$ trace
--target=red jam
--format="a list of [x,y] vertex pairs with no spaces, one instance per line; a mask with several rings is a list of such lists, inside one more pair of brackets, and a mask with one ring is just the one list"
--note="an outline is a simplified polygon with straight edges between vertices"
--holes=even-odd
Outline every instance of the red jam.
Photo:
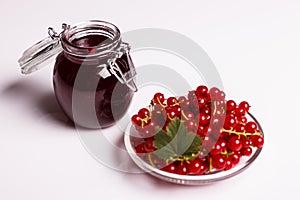
[[[54,70],[53,81],[56,97],[61,107],[67,116],[78,125],[90,128],[105,128],[113,125],[118,120],[125,115],[127,109],[131,101],[134,91],[128,88],[126,84],[120,83],[116,77],[111,74],[107,77],[100,76],[99,72],[104,68],[99,65],[107,64],[107,62],[109,55],[100,57],[78,56],[65,50],[57,56]],[[97,47],[104,47],[113,41],[109,38],[100,34],[83,36],[70,41],[72,46],[80,50],[83,48],[90,49],[91,55]],[[117,59],[116,62],[122,72],[129,72],[129,62],[125,53],[123,56]]]

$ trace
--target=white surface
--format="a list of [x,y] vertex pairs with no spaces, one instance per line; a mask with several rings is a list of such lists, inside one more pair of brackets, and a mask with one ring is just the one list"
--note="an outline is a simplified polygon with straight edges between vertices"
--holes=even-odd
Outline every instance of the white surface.
[[[172,0],[158,1],[107,1],[82,1],[78,4],[73,1],[0,1],[1,47],[0,110],[1,129],[0,134],[0,199],[10,200],[25,199],[35,200],[72,199],[152,199],[232,199],[297,199],[300,162],[298,158],[300,136],[297,125],[299,124],[299,77],[297,69],[300,65],[300,2],[296,0],[264,0],[243,1],[233,0],[223,1],[219,0],[209,1],[176,1]],[[67,125],[66,119],[60,110],[54,98],[52,89],[51,66],[30,76],[21,75],[16,61],[24,50],[34,42],[44,37],[48,26],[59,27],[62,22],[75,23],[89,19],[104,19],[116,24],[124,31],[147,27],[164,28],[179,32],[199,43],[213,60],[220,73],[228,96],[239,101],[246,99],[251,103],[253,112],[263,126],[266,136],[265,147],[259,159],[245,172],[234,178],[217,184],[200,187],[185,187],[161,182],[147,175],[135,175],[119,172],[109,168],[96,161],[83,147],[75,129]]]

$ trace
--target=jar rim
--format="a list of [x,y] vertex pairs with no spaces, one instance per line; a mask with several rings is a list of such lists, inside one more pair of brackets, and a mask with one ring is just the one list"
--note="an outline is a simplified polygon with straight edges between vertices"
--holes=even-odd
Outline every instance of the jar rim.
[[[110,53],[116,49],[121,43],[120,30],[113,24],[109,22],[98,20],[91,20],[79,23],[78,23],[68,27],[61,33],[61,41],[63,49],[69,54],[75,56],[92,57],[97,56],[106,55]],[[71,41],[89,35],[101,35],[105,36],[111,40],[109,42],[101,43],[96,46],[78,46]]]

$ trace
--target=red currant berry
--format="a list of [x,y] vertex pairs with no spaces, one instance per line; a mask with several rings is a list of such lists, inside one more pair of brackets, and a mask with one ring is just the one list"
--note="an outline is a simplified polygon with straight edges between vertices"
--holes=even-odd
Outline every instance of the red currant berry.
[[226,118],[235,118],[237,117],[233,114],[235,113],[226,113]]
[[181,106],[181,110],[185,111],[186,112],[190,111],[191,103],[190,101],[186,101],[184,102],[179,106]]
[[143,122],[141,118],[136,114],[132,116],[131,120],[134,125],[138,126],[142,126]]
[[230,159],[233,165],[235,165],[239,163],[241,155],[240,157],[239,153],[235,152],[235,153],[229,156],[228,159]]
[[245,101],[242,101],[239,105],[238,107],[243,108],[247,113],[249,111],[250,107],[249,103]]
[[[221,139],[225,141],[229,141],[228,140],[230,136],[230,134],[226,132],[222,132],[219,137]],[[226,142],[226,144],[227,144],[227,143]]]
[[223,156],[219,154],[219,155],[212,156],[212,167],[216,169],[216,170],[220,170],[224,169],[226,164],[226,160]]
[[222,91],[220,91],[217,95],[218,100],[223,101],[225,100],[225,96],[226,96],[224,92]]
[[222,149],[223,152],[226,148],[227,146],[227,144],[226,140],[222,139],[219,139],[217,143],[219,143]]
[[210,121],[211,128],[216,129],[221,129],[223,127],[224,123],[224,117],[222,116],[218,116],[216,115],[212,117]]
[[187,166],[188,172],[192,174],[199,174],[201,169],[202,164],[200,160],[196,158],[197,159],[189,161],[189,164]]
[[172,109],[168,109],[167,112],[168,118],[172,120],[173,119],[176,117],[177,117],[177,116],[176,112]]
[[187,112],[183,112],[185,119],[186,120],[193,120],[194,118],[194,113],[193,113],[189,111],[185,111]]
[[241,154],[245,156],[250,156],[252,153],[252,148],[250,147],[245,147],[247,148],[242,148],[241,150]]
[[170,106],[174,106],[179,104],[178,100],[174,97],[169,97],[167,100],[167,105]]
[[145,152],[149,153],[155,151],[156,149],[154,145],[154,143],[153,139],[151,139],[147,140],[144,144],[144,148]]
[[228,130],[229,130],[235,127],[236,125],[236,121],[235,117],[227,116],[226,116],[224,124],[224,128]]
[[177,174],[183,175],[187,175],[188,173],[187,165],[184,163],[182,163],[178,165],[176,171]]
[[197,158],[194,160],[190,161],[190,162],[187,167],[188,167],[188,172],[192,174],[199,175],[201,175],[207,172],[208,171],[208,167],[206,163],[198,158]]
[[226,111],[229,112],[234,111],[236,109],[236,105],[235,101],[231,100],[228,100],[226,103]]
[[261,136],[257,135],[253,135],[250,137],[251,143],[254,147],[260,148],[263,147],[264,142],[264,138]]
[[207,102],[206,103],[206,99],[203,97],[199,97],[197,98],[198,100],[198,107],[201,108],[205,107]]
[[237,117],[237,121],[242,124],[246,124],[247,122],[247,117],[245,116],[239,116],[241,117]]
[[243,148],[245,148],[250,147],[251,143],[249,139],[248,138],[244,136],[245,137],[241,137],[241,140]]
[[223,149],[221,145],[221,143],[217,142],[211,150],[210,153],[212,155],[222,154],[220,153],[224,150]]
[[157,104],[163,104],[163,103],[165,99],[163,94],[161,93],[156,93],[153,98],[153,102]]
[[199,113],[199,107],[198,100],[192,100],[191,103],[191,110],[196,113]]
[[[208,103],[209,102],[211,101],[211,97],[210,93],[207,93],[205,96],[205,97]],[[210,106],[209,104],[208,106]]]
[[185,121],[184,124],[189,132],[194,132],[195,133],[196,132],[198,127],[197,128],[197,124],[192,120],[188,120],[190,121]]
[[239,140],[238,136],[234,135],[235,136],[231,136],[228,140],[227,145],[230,150],[235,151],[239,151],[242,147],[242,143],[240,139]]
[[170,107],[166,108],[167,115],[170,120],[171,120],[177,117],[180,117],[181,113],[181,109],[180,106],[172,106],[174,107]]
[[146,127],[141,127],[137,129],[138,132],[141,137],[144,138],[152,137],[153,136],[153,132],[148,126]]
[[182,96],[181,95],[178,99],[178,101],[180,104],[186,101],[187,101],[186,97]]
[[221,91],[217,88],[216,87],[212,87],[209,91],[209,93],[211,97],[211,99],[215,101],[216,100],[218,100],[218,93]]
[[206,134],[207,129],[203,126],[201,125],[199,125],[197,131],[197,135],[201,137],[204,137]]
[[191,101],[197,100],[196,92],[193,90],[191,91],[189,91],[188,94],[188,100]]
[[205,97],[205,96],[208,92],[208,88],[206,86],[202,85],[201,85],[197,87],[196,91],[196,95],[199,97],[202,96],[200,97]]
[[135,149],[135,150],[137,154],[141,154],[146,153],[145,149],[144,148],[144,143],[137,145]]
[[214,115],[212,116],[215,116],[217,118],[218,117],[224,120],[225,118],[224,114],[223,113],[222,109],[218,109],[214,111]]
[[251,121],[249,122],[245,125],[245,129],[247,133],[254,133],[255,132],[257,128],[257,124],[254,122]]
[[241,132],[241,133],[245,131],[245,126],[242,124],[237,124],[235,127],[235,131],[237,132]]
[[203,126],[204,126],[208,125],[209,121],[206,116],[205,114],[200,113],[199,116],[199,124]]
[[225,101],[223,100],[217,100],[219,101],[215,101],[216,105],[216,107],[217,109],[222,111],[223,114],[223,109],[225,109],[226,105]]
[[146,127],[149,128],[150,131],[153,132],[155,131],[155,127],[158,125],[154,122],[152,120],[149,124],[148,123]]
[[201,175],[206,173],[207,171],[208,173],[208,168],[209,170],[207,163],[206,165],[205,161],[201,161],[200,168],[200,170],[198,174],[196,175]]
[[226,162],[224,170],[228,170],[232,168],[233,166],[233,164],[231,160],[230,159],[226,159]]
[[208,107],[204,108],[201,110],[201,113],[203,113],[208,116],[212,115],[211,114],[211,109]]
[[148,109],[144,108],[143,108],[139,110],[138,115],[140,118],[144,119],[150,116],[150,111]]
[[235,115],[238,117],[244,116],[246,113],[245,109],[243,108],[241,108],[237,107],[234,111]]
[[171,173],[176,173],[176,165],[173,163],[172,163],[168,165],[161,169],[164,171]]
[[208,133],[203,139],[202,146],[204,148],[207,150],[211,150],[212,149],[214,144],[215,144],[215,140],[211,137],[210,137]]
[[181,107],[179,105],[175,105],[174,107],[173,105],[173,109],[175,112],[177,117],[180,117],[181,115]]

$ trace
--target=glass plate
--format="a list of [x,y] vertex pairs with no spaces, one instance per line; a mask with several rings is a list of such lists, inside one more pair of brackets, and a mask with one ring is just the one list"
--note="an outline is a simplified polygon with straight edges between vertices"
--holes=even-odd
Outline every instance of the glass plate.
[[[251,156],[247,157],[243,156],[238,164],[229,170],[225,171],[213,172],[203,175],[180,175],[166,172],[156,168],[144,161],[136,154],[131,144],[130,137],[134,129],[132,124],[130,123],[127,127],[125,132],[124,137],[125,146],[129,154],[132,159],[136,164],[138,166],[144,171],[155,177],[160,179],[166,181],[178,184],[189,185],[201,185],[208,184],[224,180],[232,177],[242,172],[248,168],[259,155],[263,148],[254,148]],[[248,113],[247,119],[251,119],[257,123],[259,130],[264,134],[261,126],[252,114]]]

